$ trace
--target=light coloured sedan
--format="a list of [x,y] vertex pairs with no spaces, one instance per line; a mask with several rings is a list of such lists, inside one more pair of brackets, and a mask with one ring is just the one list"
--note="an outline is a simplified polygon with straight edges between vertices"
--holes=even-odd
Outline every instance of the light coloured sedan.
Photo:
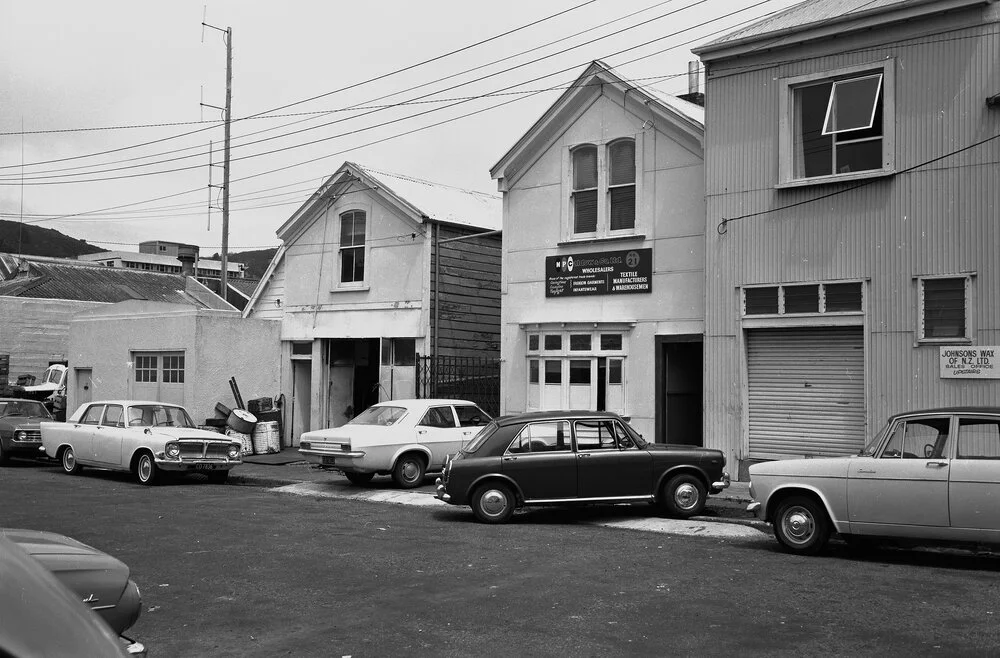
[[242,463],[241,443],[218,433],[199,429],[182,406],[152,401],[112,400],[84,404],[65,422],[40,422],[42,448],[47,456],[59,460],[66,473],[76,474],[85,466],[132,472],[141,484],[150,485],[156,482],[161,471],[205,473],[212,483],[225,483],[230,469]]
[[372,406],[341,427],[307,432],[301,434],[299,450],[306,460],[324,467],[341,471],[354,484],[368,484],[376,474],[391,474],[395,483],[402,488],[412,488],[421,485],[427,472],[441,470],[448,455],[456,453],[491,420],[490,416],[473,402],[449,399],[405,399],[382,402]]
[[833,530],[850,542],[865,538],[895,538],[921,543],[1000,543],[1000,408],[963,407],[926,410],[895,415],[862,452],[856,456],[772,461],[749,466],[752,502],[747,508],[772,524],[777,541],[787,551],[806,554],[820,553]]

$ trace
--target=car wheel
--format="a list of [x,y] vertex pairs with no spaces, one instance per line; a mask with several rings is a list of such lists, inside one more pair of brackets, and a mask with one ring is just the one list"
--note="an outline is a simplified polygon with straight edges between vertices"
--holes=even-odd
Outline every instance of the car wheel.
[[699,478],[690,474],[680,474],[669,479],[665,485],[662,494],[662,505],[666,512],[671,516],[679,518],[687,518],[700,514],[705,507],[707,496],[706,488]]
[[9,456],[4,450],[2,441],[0,441],[0,465],[8,464],[9,460]]
[[405,454],[398,458],[394,467],[392,475],[394,481],[400,488],[414,488],[421,485],[423,481],[426,467],[422,455],[412,454]]
[[478,488],[473,496],[471,504],[476,519],[484,523],[497,524],[506,522],[513,514],[516,502],[513,492],[508,485],[500,483],[488,483]]
[[138,483],[145,485],[152,485],[157,482],[159,470],[151,454],[147,452],[143,452],[139,457],[136,463],[135,473]]
[[813,499],[801,496],[792,496],[778,504],[773,523],[775,536],[780,545],[789,552],[805,554],[816,554],[824,547],[829,536],[830,526],[824,508]]
[[229,470],[222,470],[220,471],[213,471],[207,474],[209,482],[213,484],[226,484],[229,474]]
[[356,485],[364,485],[370,483],[374,477],[374,473],[344,472],[344,474],[351,484]]
[[70,446],[66,446],[63,450],[60,457],[61,464],[64,470],[68,474],[77,474],[82,470],[82,466],[77,462],[73,448]]

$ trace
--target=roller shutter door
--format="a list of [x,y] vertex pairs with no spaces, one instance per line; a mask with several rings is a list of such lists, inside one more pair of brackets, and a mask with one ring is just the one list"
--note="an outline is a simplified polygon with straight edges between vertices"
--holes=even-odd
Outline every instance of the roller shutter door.
[[751,457],[794,456],[830,456],[856,454],[864,445],[866,438],[864,372],[863,331],[860,327],[780,330],[749,330],[748,335],[749,445]]

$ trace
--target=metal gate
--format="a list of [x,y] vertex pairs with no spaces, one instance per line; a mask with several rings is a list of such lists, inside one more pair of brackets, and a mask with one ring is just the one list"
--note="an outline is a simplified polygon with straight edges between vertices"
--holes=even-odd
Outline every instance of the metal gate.
[[749,331],[747,347],[749,396],[749,445],[751,457],[773,458],[777,456],[833,456],[855,454],[865,443],[865,400],[863,334],[861,327],[786,330],[756,329]]
[[416,363],[416,398],[435,398],[462,399],[474,402],[493,417],[499,415],[500,407],[500,359],[479,357],[441,356],[426,356],[417,354]]

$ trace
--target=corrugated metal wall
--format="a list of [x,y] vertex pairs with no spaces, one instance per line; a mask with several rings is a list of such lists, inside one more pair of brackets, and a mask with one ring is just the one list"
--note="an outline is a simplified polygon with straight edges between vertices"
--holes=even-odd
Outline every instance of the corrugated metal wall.
[[868,432],[878,429],[887,414],[910,408],[951,404],[1000,404],[1000,382],[940,379],[937,346],[916,344],[918,323],[916,276],[974,272],[969,325],[974,345],[1000,345],[1000,233],[997,216],[1000,201],[1000,140],[995,140],[911,172],[897,174],[817,202],[728,223],[724,236],[716,232],[720,221],[804,201],[851,186],[839,183],[778,190],[779,79],[894,58],[895,78],[895,164],[898,172],[1000,133],[1000,109],[988,109],[984,99],[1000,91],[1000,10],[993,6],[741,58],[737,61],[709,63],[706,160],[708,201],[706,344],[706,442],[737,459],[746,457],[748,435],[744,420],[746,368],[738,290],[742,285],[843,279],[866,280]]

